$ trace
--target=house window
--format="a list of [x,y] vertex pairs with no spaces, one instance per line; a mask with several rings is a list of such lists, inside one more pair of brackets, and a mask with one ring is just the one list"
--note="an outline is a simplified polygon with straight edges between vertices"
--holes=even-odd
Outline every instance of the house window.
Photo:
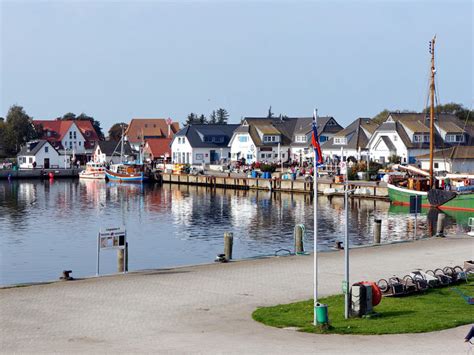
[[79,140],[78,145],[81,146],[81,141],[80,142]]
[[344,137],[335,137],[334,140],[334,144],[343,145],[347,144],[346,143],[346,138]]
[[437,168],[435,169],[439,168],[439,163],[434,163],[434,168]]
[[238,137],[238,141],[242,143],[247,142],[248,142],[248,136],[243,135],[239,135]]
[[33,158],[31,157],[30,156],[28,160],[30,164],[33,162]]
[[247,154],[247,160],[252,160],[253,158],[253,154]]
[[46,152],[44,153],[48,153],[49,149],[49,148],[50,147],[46,146],[44,151]]
[[72,149],[72,141],[69,142],[70,149]]
[[307,137],[304,135],[299,135],[295,136],[295,141],[298,143],[305,143],[307,141]]
[[261,158],[264,159],[265,157],[265,153],[261,153]]
[[74,131],[73,134],[73,138],[76,139],[77,138],[76,133],[76,131]]
[[278,154],[276,152],[274,155],[275,158],[278,158]]
[[72,139],[72,131],[70,131],[69,134],[69,138]]
[[464,142],[464,135],[462,134],[447,134],[446,137],[446,142],[455,142],[460,143]]
[[275,142],[277,141],[277,137],[275,136],[264,136],[263,139],[264,137],[264,142]]
[[398,136],[397,135],[393,135],[393,141],[397,141],[398,140]]
[[319,142],[322,143],[327,141],[328,139],[328,137],[326,136],[320,136],[319,138]]
[[413,137],[413,141],[416,143],[420,143],[424,142],[425,143],[429,142],[429,134],[415,134]]

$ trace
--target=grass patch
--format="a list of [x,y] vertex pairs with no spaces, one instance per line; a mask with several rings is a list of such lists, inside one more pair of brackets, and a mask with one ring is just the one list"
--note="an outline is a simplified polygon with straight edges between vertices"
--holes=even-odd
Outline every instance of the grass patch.
[[[373,309],[380,315],[369,318],[352,318],[347,321],[344,317],[344,294],[337,295],[324,298],[319,301],[328,305],[330,328],[325,330],[312,325],[313,317],[313,300],[309,300],[290,304],[258,308],[252,315],[253,319],[267,325],[280,328],[295,327],[301,331],[315,333],[356,334],[383,334],[416,333],[435,331],[472,323],[474,322],[474,305],[470,305],[457,293],[449,287],[432,289],[423,294],[420,294],[397,298],[391,297],[384,297],[379,305]],[[464,283],[454,286],[470,297],[474,297],[474,280],[472,277],[468,283]]]

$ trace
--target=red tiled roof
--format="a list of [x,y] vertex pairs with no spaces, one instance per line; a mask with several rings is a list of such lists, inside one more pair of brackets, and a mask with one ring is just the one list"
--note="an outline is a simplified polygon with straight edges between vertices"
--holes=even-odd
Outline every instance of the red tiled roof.
[[68,120],[33,120],[33,124],[37,126],[41,125],[45,131],[51,132],[49,137],[46,132],[42,138],[47,140],[51,143],[57,142],[60,143],[65,135],[68,131],[74,122],[78,128],[81,132],[86,142],[86,148],[90,148],[94,146],[95,142],[99,141],[99,138],[97,134],[90,121]]
[[168,127],[167,120],[163,118],[151,118],[147,119],[139,118],[133,118],[130,123],[125,133],[128,138],[129,142],[136,143],[142,141],[142,134],[147,141],[147,137],[153,138],[172,138],[175,133],[179,130],[179,123],[174,121],[171,125],[170,136],[168,137]]
[[145,149],[146,151],[150,152],[154,159],[155,158],[165,156],[166,152],[170,157],[171,155],[171,150],[170,146],[172,139],[173,138],[151,138],[146,140]]

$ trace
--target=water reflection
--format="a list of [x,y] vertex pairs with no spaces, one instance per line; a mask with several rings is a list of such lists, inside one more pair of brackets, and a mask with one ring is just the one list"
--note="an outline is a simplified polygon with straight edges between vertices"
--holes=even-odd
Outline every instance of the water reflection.
[[[130,270],[209,262],[223,249],[223,232],[234,232],[235,257],[240,258],[273,253],[280,248],[293,249],[293,227],[300,222],[306,226],[305,249],[311,249],[313,208],[312,196],[304,194],[274,193],[265,191],[215,190],[203,187],[176,185],[163,186],[110,183],[99,181],[58,180],[0,182],[0,284],[56,279],[62,269],[72,269],[75,276],[93,275],[95,268],[96,238],[99,228],[122,225],[127,226],[130,248]],[[350,201],[349,218],[351,244],[358,245],[372,243],[374,217],[383,220],[382,241],[412,239],[414,229],[414,217],[408,214],[408,208],[395,206],[379,201],[355,199]],[[318,207],[319,222],[318,227],[321,249],[333,247],[336,240],[342,240],[344,231],[344,199],[320,196]],[[418,217],[418,237],[431,235],[436,226],[437,212],[424,210]],[[447,232],[462,232],[467,230],[468,214],[446,212]],[[115,272],[116,262],[114,252],[104,254],[101,269],[109,273]]]

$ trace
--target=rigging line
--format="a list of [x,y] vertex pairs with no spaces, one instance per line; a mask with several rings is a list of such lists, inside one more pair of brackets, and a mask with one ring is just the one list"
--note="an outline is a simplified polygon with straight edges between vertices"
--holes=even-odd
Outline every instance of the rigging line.
[[[440,111],[440,102],[438,86],[438,80],[436,76],[435,79],[435,113],[438,123],[438,127],[441,128],[440,123],[440,116],[441,118]],[[445,150],[446,147],[444,139],[441,139],[441,146],[442,144],[441,154],[443,158],[445,168],[447,165],[446,151]]]

